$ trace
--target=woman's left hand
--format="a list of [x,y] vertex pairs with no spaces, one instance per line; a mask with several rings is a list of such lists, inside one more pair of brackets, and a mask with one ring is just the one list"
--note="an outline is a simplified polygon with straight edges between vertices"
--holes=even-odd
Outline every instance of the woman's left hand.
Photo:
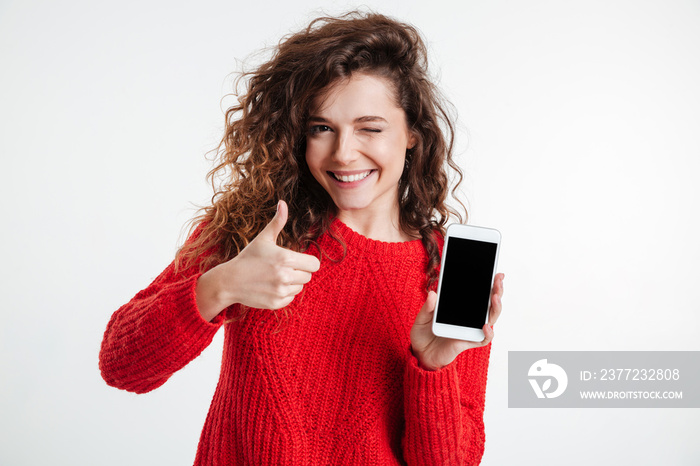
[[502,309],[503,282],[504,274],[498,273],[495,278],[492,292],[488,323],[484,325],[483,330],[485,337],[481,342],[471,342],[435,336],[432,331],[432,325],[433,315],[436,303],[436,292],[430,291],[425,303],[416,317],[410,334],[412,349],[422,368],[429,370],[437,370],[449,364],[462,352],[468,349],[487,345],[494,338],[493,326],[497,321]]

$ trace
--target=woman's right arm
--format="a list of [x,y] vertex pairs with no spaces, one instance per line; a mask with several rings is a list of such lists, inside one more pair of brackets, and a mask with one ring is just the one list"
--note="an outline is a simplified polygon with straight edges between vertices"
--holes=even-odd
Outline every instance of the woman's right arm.
[[194,267],[181,274],[175,274],[172,262],[151,284],[113,314],[105,332],[99,358],[99,366],[104,380],[111,386],[138,393],[151,391],[166,382],[170,376],[200,354],[211,342],[223,319],[221,315],[209,322],[202,317],[197,307],[196,286],[200,275]]
[[215,267],[202,274],[196,265],[176,276],[173,263],[145,289],[114,313],[105,333],[100,354],[100,368],[104,379],[109,385],[139,393],[147,392],[160,386],[174,373],[200,354],[210,343],[224,319],[221,311],[237,303],[253,308],[278,309],[288,305],[311,278],[311,274],[319,269],[320,263],[316,257],[284,249],[276,245],[276,240],[287,219],[287,205],[280,200],[277,213],[270,223],[234,258]]

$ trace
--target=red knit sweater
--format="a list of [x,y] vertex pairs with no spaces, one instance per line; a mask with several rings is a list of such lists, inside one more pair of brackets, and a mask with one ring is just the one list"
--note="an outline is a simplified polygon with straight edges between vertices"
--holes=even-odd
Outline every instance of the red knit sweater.
[[[341,262],[323,258],[318,272],[283,313],[252,308],[243,320],[223,325],[226,318],[237,312],[234,305],[209,323],[202,319],[196,306],[195,288],[199,273],[193,268],[175,277],[172,264],[146,288],[113,315],[105,333],[100,356],[100,368],[106,383],[138,394],[155,389],[202,352],[222,325],[226,328],[221,374],[199,443],[195,465],[446,465],[479,464],[484,448],[483,408],[490,346],[465,351],[451,364],[435,372],[422,370],[410,350],[410,328],[426,297],[424,271],[428,258],[420,240],[401,243],[386,243],[367,239],[335,219],[331,227],[346,241],[347,255]],[[332,258],[342,257],[342,247],[326,233],[318,242]]]

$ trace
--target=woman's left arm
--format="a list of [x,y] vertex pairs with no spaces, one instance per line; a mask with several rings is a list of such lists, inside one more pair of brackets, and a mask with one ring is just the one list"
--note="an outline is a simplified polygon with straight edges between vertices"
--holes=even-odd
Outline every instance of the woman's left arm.
[[484,446],[484,432],[483,415],[488,364],[494,325],[502,311],[503,274],[497,274],[494,284],[488,323],[484,327],[485,339],[480,342],[469,342],[437,337],[432,332],[431,327],[436,298],[435,292],[430,292],[423,307],[416,317],[411,333],[411,356],[406,368],[404,382],[404,411],[406,419],[406,428],[403,440],[404,457],[408,464],[434,465],[441,464],[478,464],[483,454]]

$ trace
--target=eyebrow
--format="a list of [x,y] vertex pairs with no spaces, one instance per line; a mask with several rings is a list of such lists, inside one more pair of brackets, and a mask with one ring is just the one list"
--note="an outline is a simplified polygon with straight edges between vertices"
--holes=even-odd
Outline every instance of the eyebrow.
[[[354,120],[355,123],[368,122],[380,122],[389,123],[386,119],[380,116],[368,115],[366,116],[359,117]],[[330,121],[320,116],[314,115],[309,116],[309,121],[313,122],[326,123]]]

